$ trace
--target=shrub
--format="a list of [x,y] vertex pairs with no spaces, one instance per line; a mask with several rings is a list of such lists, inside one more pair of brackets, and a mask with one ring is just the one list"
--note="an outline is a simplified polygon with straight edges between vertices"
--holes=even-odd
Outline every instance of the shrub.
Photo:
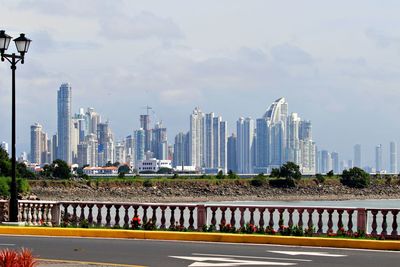
[[155,230],[157,229],[156,222],[151,219],[147,220],[149,221],[144,221],[142,228],[145,230]]
[[261,174],[259,174],[250,181],[251,185],[254,186],[258,187],[263,186],[266,182],[267,181],[266,178],[262,172]]
[[318,173],[316,175],[316,179],[319,184],[323,184],[325,182],[325,178],[322,174]]
[[225,175],[224,175],[222,170],[220,170],[216,176],[216,179],[225,179]]
[[29,193],[31,188],[30,187],[29,182],[25,179],[17,179],[17,186],[18,192],[22,194],[26,194]]
[[143,186],[146,187],[152,187],[153,185],[150,179],[147,179],[143,181]]
[[5,198],[9,196],[10,195],[10,191],[9,180],[8,178],[1,177],[3,178],[0,178],[0,196]]
[[340,182],[344,185],[349,187],[356,188],[365,188],[369,186],[370,184],[370,175],[363,170],[357,167],[355,167],[348,170],[344,170],[341,176]]
[[1,251],[0,252],[0,266],[9,267],[33,267],[38,265],[38,263],[33,256],[30,250],[23,248],[20,252],[13,250],[6,249]]
[[269,180],[269,184],[271,187],[282,188],[294,188],[296,185],[294,179],[288,178],[284,179],[271,179]]

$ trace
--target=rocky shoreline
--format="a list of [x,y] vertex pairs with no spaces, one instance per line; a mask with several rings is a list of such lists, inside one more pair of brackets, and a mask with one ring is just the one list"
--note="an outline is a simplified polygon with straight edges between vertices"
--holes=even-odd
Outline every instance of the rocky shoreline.
[[250,183],[241,181],[219,183],[209,183],[202,181],[194,181],[177,182],[171,181],[167,183],[163,182],[159,182],[146,186],[141,183],[129,183],[125,184],[117,183],[86,183],[82,182],[49,184],[35,183],[31,184],[31,194],[42,200],[96,201],[123,202],[194,202],[217,201],[292,201],[308,200],[312,201],[321,200],[382,199],[400,199],[400,185],[396,184],[388,185],[383,184],[373,185],[365,189],[358,189],[346,187],[339,184],[307,185],[300,185],[295,188],[277,188],[271,187],[267,184],[259,187],[252,186]]

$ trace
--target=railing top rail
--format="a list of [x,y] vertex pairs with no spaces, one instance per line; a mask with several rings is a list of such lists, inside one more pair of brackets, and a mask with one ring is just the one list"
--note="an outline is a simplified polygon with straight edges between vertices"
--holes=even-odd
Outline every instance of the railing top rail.
[[62,205],[81,204],[86,204],[113,205],[121,205],[140,206],[177,206],[196,207],[197,205],[198,204],[188,203],[149,203],[129,202],[110,202],[90,201],[58,201],[57,203]]
[[240,204],[236,205],[228,204],[229,205],[213,204],[205,204],[206,207],[226,207],[231,208],[229,207],[246,208],[263,208],[284,209],[305,209],[303,210],[309,209],[313,209],[318,210],[316,209],[333,210],[357,210],[361,208],[351,207],[344,207],[324,206],[300,206],[280,205],[244,205]]
[[398,208],[366,208],[366,211],[399,211],[400,213],[400,209]]
[[0,203],[8,203],[8,200],[0,200]]
[[57,204],[59,203],[58,201],[54,201],[38,200],[18,200],[18,203],[35,204]]

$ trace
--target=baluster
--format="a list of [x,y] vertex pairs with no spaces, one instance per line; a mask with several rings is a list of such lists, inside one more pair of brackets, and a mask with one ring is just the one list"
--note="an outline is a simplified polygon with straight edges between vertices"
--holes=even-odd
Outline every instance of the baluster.
[[314,210],[315,209],[310,208],[308,210],[307,208],[308,216],[308,220],[307,225],[310,230],[313,226],[314,227],[313,219],[312,217]]
[[84,219],[85,221],[85,215],[84,210],[86,206],[86,204],[81,203],[80,205],[79,203],[80,211],[80,215],[79,220],[81,223]]
[[106,214],[106,225],[104,226],[108,227],[111,227],[111,216],[110,212],[112,205],[110,204],[106,204],[107,213]]
[[399,211],[400,210],[393,210],[391,211],[393,216],[392,230],[391,234],[393,237],[397,237],[398,233],[397,228],[398,227],[397,220],[397,215]]
[[38,225],[37,220],[38,220],[38,216],[37,212],[38,204],[32,204],[32,224],[34,225]]
[[72,223],[75,227],[77,224],[77,217],[78,219],[77,214],[77,205],[79,204],[72,204],[73,208],[72,222],[74,223]]
[[25,222],[26,218],[25,213],[25,209],[26,205],[23,203],[22,202],[20,206],[21,212],[21,216],[20,218],[22,222]]
[[260,229],[264,229],[264,223],[265,225],[264,218],[264,214],[265,208],[258,208],[259,210],[260,215],[259,224]]
[[352,216],[354,212],[354,210],[347,210],[348,216],[348,231],[351,233],[353,233],[352,227],[353,228]]
[[253,224],[254,226],[254,213],[255,209],[256,208],[252,207],[250,209],[249,207],[250,217],[250,224]]
[[179,224],[181,227],[184,227],[184,221],[185,223],[184,216],[184,211],[186,207],[182,206],[179,206],[180,213]]
[[[46,220],[46,224],[50,226],[53,226],[52,217],[52,209],[54,205],[53,204],[49,204],[47,205],[48,209],[47,207]],[[56,226],[58,223],[60,222],[56,222]],[[60,208],[61,210],[61,207]]]
[[95,205],[97,206],[97,218],[96,216],[97,222],[96,224],[99,228],[102,224],[102,210],[103,204],[99,204]]
[[327,210],[328,214],[328,222],[327,224],[328,228],[328,232],[332,232],[334,230],[332,229],[333,227],[332,213],[335,211],[333,209],[329,209]]
[[343,228],[344,225],[342,219],[342,215],[344,211],[343,209],[337,209],[338,217],[338,224],[337,222],[338,229]]
[[216,209],[217,211],[218,207],[213,207],[215,206],[211,207],[212,214],[211,221],[211,225],[215,226],[216,224]]
[[175,212],[176,206],[170,206],[171,213],[170,222],[170,227],[174,227],[176,222],[175,221]]
[[268,208],[269,214],[269,227],[273,228],[274,227],[274,223],[273,214],[275,210],[274,208]]
[[381,235],[386,236],[387,236],[387,222],[386,218],[387,216],[388,210],[381,210],[382,216],[383,214],[382,223],[382,230]]
[[69,215],[68,210],[69,204],[64,204],[64,216],[63,218],[64,222],[68,223],[69,219]]
[[165,224],[166,220],[165,213],[166,206],[160,206],[161,210],[161,224],[160,228],[163,229],[167,228],[166,227]]
[[156,206],[152,206],[152,220],[155,225],[157,221],[157,216],[156,211],[158,207]]
[[115,207],[115,222],[114,226],[116,227],[120,226],[120,222],[119,224],[120,220],[119,210],[121,206],[122,205],[117,205],[113,206]]
[[28,225],[32,225],[32,220],[31,205],[33,204],[27,204],[27,223]]
[[194,228],[194,221],[193,212],[195,208],[196,207],[189,207],[189,229],[193,230]]
[[371,212],[373,216],[372,226],[372,230],[371,234],[372,236],[376,236],[377,234],[377,223],[376,216],[378,212],[378,210],[371,210]]
[[88,204],[88,210],[89,208],[88,217],[88,223],[91,225],[93,225],[93,212],[92,210],[94,205],[92,204]]
[[43,204],[37,204],[37,225],[43,225],[44,223],[42,208],[43,208]]
[[147,216],[147,212],[148,206],[146,205],[144,205],[142,206],[143,210],[143,224],[147,223],[148,219]]
[[123,205],[125,212],[124,219],[124,223],[123,227],[126,229],[130,228],[129,227],[129,210],[130,206],[128,205]]
[[225,225],[226,223],[226,217],[225,213],[227,209],[227,207],[220,207],[221,213],[221,219],[220,224],[221,224]]
[[137,205],[133,205],[134,213],[134,217],[137,217],[138,215],[138,210],[139,206]]
[[289,227],[293,227],[293,214],[294,210],[293,208],[289,208],[288,210],[289,216],[288,225]]
[[244,211],[245,213],[246,208],[242,207],[239,208],[240,214],[240,227],[243,228],[245,224],[244,215]]
[[236,222],[235,215],[236,207],[229,207],[229,208],[231,212],[231,214],[230,223],[232,227],[236,227]]
[[318,220],[318,228],[317,232],[318,234],[322,234],[323,232],[323,228],[322,215],[324,211],[324,209],[317,209],[318,215],[319,213]]
[[300,208],[297,209],[299,215],[298,222],[298,224],[297,225],[302,228],[303,228],[303,217],[302,219],[303,215],[304,209]]

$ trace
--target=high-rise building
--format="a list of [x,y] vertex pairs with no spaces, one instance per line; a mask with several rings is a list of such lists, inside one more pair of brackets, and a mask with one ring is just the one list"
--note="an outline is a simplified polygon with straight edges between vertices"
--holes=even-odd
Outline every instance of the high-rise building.
[[129,164],[129,166],[135,166],[135,140],[133,135],[130,135],[125,138],[125,155],[126,157],[125,162]]
[[221,168],[225,174],[227,171],[227,134],[228,130],[227,121],[225,121],[219,120],[220,129],[219,130],[219,152],[218,159],[219,157],[218,164],[219,164],[217,167]]
[[168,151],[167,134],[167,130],[164,126],[163,128],[161,121],[155,125],[155,127],[152,131],[152,147],[151,151],[154,153],[154,157],[161,160],[166,160],[168,156]]
[[390,167],[389,169],[391,174],[396,174],[398,173],[397,162],[397,143],[393,141],[391,142],[390,143]]
[[228,171],[237,172],[237,155],[236,151],[237,147],[237,139],[235,135],[233,133],[229,138],[228,136],[227,145],[227,169]]
[[71,124],[72,126],[71,117],[71,102],[72,98],[71,93],[71,86],[67,83],[63,83],[60,87],[58,91],[57,97],[58,117],[57,115],[58,143],[57,149],[58,153],[58,157],[57,158],[65,161],[69,164],[73,163],[72,162],[71,143]]
[[148,114],[144,115],[140,115],[140,127],[144,130],[145,138],[145,152],[153,150],[152,149],[152,131],[150,123],[150,115]]
[[256,137],[257,135],[256,144],[256,156],[254,164],[259,169],[263,168],[264,169],[265,169],[269,166],[270,160],[269,156],[270,148],[269,123],[265,118],[261,118],[256,120]]
[[125,163],[125,158],[126,160],[125,153],[125,145],[124,141],[120,142],[117,142],[115,146],[115,162],[119,162],[121,164]]
[[323,173],[327,173],[332,170],[332,159],[331,155],[328,151],[324,150],[322,150],[321,153],[321,172]]
[[31,135],[31,150],[30,154],[31,158],[30,160],[32,164],[33,163],[41,164],[42,154],[42,127],[40,124],[36,123],[31,126],[30,137]]
[[237,147],[236,151],[237,155],[237,159],[238,173],[253,173],[253,167],[254,149],[255,151],[254,142],[255,133],[254,128],[254,120],[250,118],[245,119],[241,117],[237,122]]
[[361,155],[361,146],[360,144],[356,144],[354,147],[354,167],[362,168]]
[[175,137],[174,149],[173,158],[173,167],[175,168],[181,166],[186,166],[190,165],[189,162],[189,144],[189,133],[185,133],[187,134],[180,132],[182,133],[178,133]]
[[107,121],[107,122],[98,124],[97,127],[98,133],[97,131],[98,147],[98,158],[99,156],[98,163],[101,167],[105,165],[109,162],[113,163],[115,162],[114,157],[114,151],[115,147],[113,135],[109,126],[109,122]]
[[332,163],[332,169],[335,174],[339,174],[340,173],[340,169],[339,154],[337,152],[333,152],[331,153]]
[[287,140],[286,147],[286,161],[288,161],[296,163],[297,165],[301,165],[301,159],[300,140],[299,136],[300,124],[301,120],[297,113],[293,113],[288,117],[287,123],[287,127],[286,136],[287,134],[286,142]]
[[193,112],[190,116],[190,127],[189,136],[190,134],[189,143],[189,151],[190,165],[196,167],[198,170],[204,166],[203,161],[203,156],[204,132],[203,122],[204,118],[204,113],[200,109],[196,107]]
[[135,164],[137,165],[139,161],[144,160],[145,158],[145,132],[142,127],[140,129],[135,131],[134,133],[135,143]]
[[79,144],[78,145],[78,157],[77,162],[80,167],[82,167],[86,165],[94,167],[98,166],[98,145],[97,136],[94,134],[90,134],[86,135],[85,140]]
[[204,137],[204,145],[203,143],[204,151],[203,153],[204,157],[204,167],[209,168],[213,168],[213,164],[214,148],[213,150],[214,144],[214,136],[213,125],[214,113],[208,113],[210,114],[205,114],[204,121],[204,132],[205,136]]
[[383,170],[383,164],[382,151],[383,149],[381,144],[380,144],[375,147],[375,165],[376,171],[377,173],[381,173]]

